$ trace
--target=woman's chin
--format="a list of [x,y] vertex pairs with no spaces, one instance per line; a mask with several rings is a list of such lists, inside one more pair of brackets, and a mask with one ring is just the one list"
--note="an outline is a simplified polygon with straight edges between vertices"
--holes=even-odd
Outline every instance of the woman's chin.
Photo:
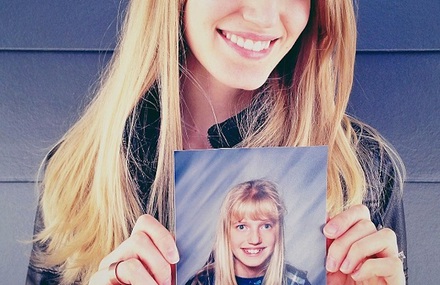
[[231,87],[248,91],[252,91],[257,89],[261,87],[267,80],[267,76],[263,78],[254,77],[252,78],[243,78],[237,77],[238,78],[234,81],[236,82],[231,82]]

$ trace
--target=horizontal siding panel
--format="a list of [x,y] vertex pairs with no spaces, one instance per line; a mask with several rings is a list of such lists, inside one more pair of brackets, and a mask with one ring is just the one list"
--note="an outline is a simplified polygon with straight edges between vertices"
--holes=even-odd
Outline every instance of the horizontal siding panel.
[[30,241],[32,236],[36,205],[36,194],[34,184],[12,183],[0,183],[0,213],[1,217],[0,222],[1,235],[0,240],[0,251],[1,255],[0,264],[0,270],[1,284],[25,284],[27,268],[31,249],[31,245]]
[[440,199],[440,183],[408,183],[404,191],[404,197],[408,247],[408,254],[407,258],[409,270],[409,280],[408,284],[439,284],[439,279],[438,274],[440,262],[440,248],[438,245],[438,238],[440,235],[440,208],[438,202]]
[[118,11],[124,9],[126,1],[115,0],[111,1],[65,0],[58,0],[54,1],[48,0],[39,1],[19,0],[0,2],[0,49],[87,49],[108,49],[114,47]]
[[440,50],[440,1],[436,0],[421,0],[417,1],[413,0],[359,0],[358,20],[358,28],[359,32],[358,47],[359,50]]
[[440,181],[440,119],[439,115],[440,105],[440,52],[428,52],[414,53],[358,53],[356,62],[354,90],[350,101],[350,112],[377,128],[398,150],[406,164],[408,172],[408,181]]
[[97,53],[17,52],[0,52],[0,115],[0,181],[25,181],[34,180],[39,163],[48,149],[68,128],[70,124],[78,118],[80,107],[86,104],[89,87],[97,78],[98,70],[105,62],[105,56]]
[[[128,0],[99,1],[72,0],[42,1],[14,0],[14,1],[0,1],[0,49],[108,49],[114,47],[118,11],[124,10]],[[411,0],[360,0],[358,13],[359,33],[358,50],[440,50],[440,1],[424,0],[417,1]]]

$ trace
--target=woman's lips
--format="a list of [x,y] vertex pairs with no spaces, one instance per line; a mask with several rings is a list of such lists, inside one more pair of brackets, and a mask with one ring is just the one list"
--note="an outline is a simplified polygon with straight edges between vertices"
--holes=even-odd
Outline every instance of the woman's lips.
[[223,31],[222,30],[222,34],[229,40],[233,43],[245,49],[257,52],[268,49],[271,43],[271,40],[254,40],[247,38],[231,33]]
[[263,57],[269,54],[270,50],[277,38],[273,37],[265,36],[258,36],[258,35],[242,33],[238,34],[221,30],[218,30],[219,34],[221,35],[228,45],[232,47],[241,55],[245,57],[258,59]]

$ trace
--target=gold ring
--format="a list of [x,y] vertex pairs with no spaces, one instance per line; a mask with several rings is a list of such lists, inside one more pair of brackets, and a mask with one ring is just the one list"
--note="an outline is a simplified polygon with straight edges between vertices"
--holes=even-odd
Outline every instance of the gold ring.
[[119,260],[121,261],[114,262],[109,266],[108,270],[110,274],[110,284],[113,285],[131,285],[121,281],[118,275],[117,270],[120,263],[124,261],[123,260]]

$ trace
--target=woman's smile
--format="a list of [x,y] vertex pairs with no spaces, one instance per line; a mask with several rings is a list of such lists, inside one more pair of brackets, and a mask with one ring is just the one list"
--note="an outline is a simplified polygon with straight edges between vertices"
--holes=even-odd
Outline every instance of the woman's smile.
[[237,90],[255,90],[264,84],[277,65],[291,49],[304,29],[309,19],[310,7],[310,0],[250,1],[223,0],[188,0],[185,5],[184,18],[184,35],[186,44],[189,51],[187,55],[187,67],[193,78],[199,82],[206,82],[210,85],[219,83],[225,87]]
[[266,55],[270,52],[271,44],[275,42],[277,38],[272,36],[252,34],[253,33],[236,33],[220,30],[221,34],[227,43],[237,50],[241,55],[246,56],[252,58],[258,58],[262,57]]

